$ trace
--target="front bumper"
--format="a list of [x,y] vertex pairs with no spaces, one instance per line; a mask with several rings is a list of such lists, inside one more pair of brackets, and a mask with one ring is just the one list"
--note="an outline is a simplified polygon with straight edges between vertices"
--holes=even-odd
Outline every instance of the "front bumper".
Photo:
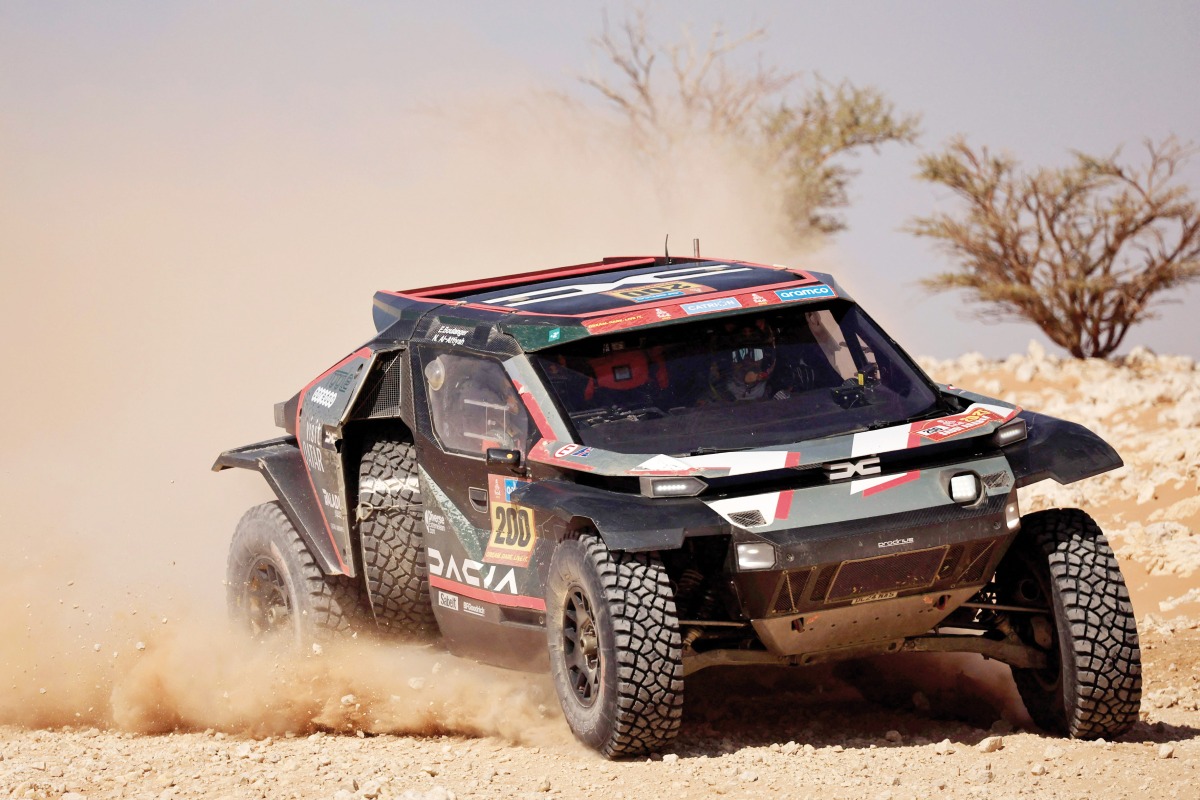
[[782,569],[733,573],[733,585],[744,615],[749,618],[767,650],[777,655],[794,655],[891,642],[928,632],[987,583],[1016,533],[1005,524],[1005,505],[1016,500],[1001,493],[983,499],[974,509],[949,505],[841,523],[773,532],[762,536],[776,547],[777,564],[795,565]]

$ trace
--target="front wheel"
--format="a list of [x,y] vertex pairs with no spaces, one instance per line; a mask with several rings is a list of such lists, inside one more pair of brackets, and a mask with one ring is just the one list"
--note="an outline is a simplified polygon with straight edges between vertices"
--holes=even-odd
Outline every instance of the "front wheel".
[[1048,665],[1040,669],[1012,669],[1014,680],[1031,717],[1042,729],[1080,739],[1113,738],[1129,730],[1137,722],[1141,695],[1141,661],[1136,623],[1122,573],[1106,538],[1089,515],[1079,509],[1054,509],[1023,516],[1021,533],[997,572],[1002,602],[1047,609],[1048,614],[1031,614],[1018,620],[1018,633],[1026,642],[1047,650]]
[[610,758],[639,755],[661,748],[677,734],[682,717],[683,691],[682,645],[673,595],[665,569],[658,558],[647,554],[611,553],[595,535],[588,534],[560,543],[553,556],[547,587],[547,630],[552,676],[568,725],[579,740]]

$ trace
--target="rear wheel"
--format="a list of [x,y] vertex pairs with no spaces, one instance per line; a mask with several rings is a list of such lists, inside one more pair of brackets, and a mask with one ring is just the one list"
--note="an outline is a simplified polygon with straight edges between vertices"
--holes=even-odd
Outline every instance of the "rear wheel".
[[659,749],[677,735],[682,715],[683,691],[682,647],[673,595],[665,569],[657,557],[646,554],[612,553],[593,534],[560,543],[553,556],[547,587],[547,630],[552,675],[567,722],[578,739],[609,757],[635,756]]
[[350,578],[323,574],[293,525],[276,501],[250,508],[239,522],[232,541],[227,564],[227,603],[231,617],[255,635],[281,634],[292,637],[300,643],[351,630],[361,603],[360,592]]
[[1002,602],[1047,609],[1047,615],[1031,614],[1017,619],[1017,633],[1028,643],[1047,650],[1048,665],[1041,669],[1012,669],[1014,679],[1032,719],[1046,730],[1080,739],[1113,738],[1127,731],[1137,721],[1141,694],[1141,659],[1135,619],[1122,573],[1107,540],[1091,517],[1079,509],[1055,509],[1027,515],[1022,520],[1022,532],[997,572]]
[[413,442],[386,435],[365,441],[359,476],[359,526],[365,575],[370,605],[377,623],[383,629],[402,635],[425,637],[437,631],[430,598],[424,537],[425,532],[415,450]]

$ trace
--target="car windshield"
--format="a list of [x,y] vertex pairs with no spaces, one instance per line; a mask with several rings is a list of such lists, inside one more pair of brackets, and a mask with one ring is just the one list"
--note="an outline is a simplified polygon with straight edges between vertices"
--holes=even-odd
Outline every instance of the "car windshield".
[[897,424],[942,411],[938,395],[926,377],[856,305],[840,300],[815,306],[809,305],[583,339],[530,355],[574,428],[580,443],[617,452],[683,454],[771,446]]

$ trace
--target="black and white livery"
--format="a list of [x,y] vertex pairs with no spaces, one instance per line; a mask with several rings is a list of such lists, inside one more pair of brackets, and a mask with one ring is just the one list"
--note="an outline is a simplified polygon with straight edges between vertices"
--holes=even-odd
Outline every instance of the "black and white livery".
[[955,387],[934,384],[828,274],[730,260],[631,258],[374,296],[377,336],[326,370],[275,412],[285,436],[222,453],[214,467],[260,470],[278,499],[250,510],[237,528],[229,557],[229,604],[234,615],[255,631],[281,630],[302,640],[361,625],[407,637],[439,637],[452,653],[507,667],[551,672],[569,725],[579,739],[612,758],[642,754],[663,747],[679,729],[686,675],[712,665],[798,665],[904,651],[969,651],[1008,663],[1032,717],[1047,730],[1079,738],[1117,737],[1136,721],[1140,702],[1140,653],[1132,609],[1114,554],[1093,520],[1078,508],[1019,514],[1017,488],[1045,479],[1075,482],[1122,465],[1114,449],[1083,427]]

